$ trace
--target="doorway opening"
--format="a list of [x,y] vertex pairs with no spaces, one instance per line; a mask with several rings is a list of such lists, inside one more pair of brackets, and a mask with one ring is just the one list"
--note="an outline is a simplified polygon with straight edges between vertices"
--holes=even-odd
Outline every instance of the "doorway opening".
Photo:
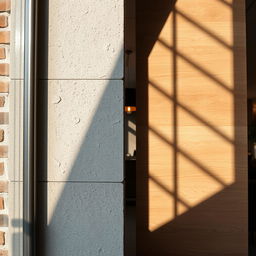
[[249,207],[249,255],[251,256],[255,255],[256,251],[256,191],[256,73],[255,69],[256,65],[256,48],[255,50],[256,40],[255,28],[256,20],[256,0],[246,0],[246,30],[247,34],[246,38],[247,54],[247,95],[248,105],[247,103],[248,111],[248,151],[248,163],[249,195],[248,199]]

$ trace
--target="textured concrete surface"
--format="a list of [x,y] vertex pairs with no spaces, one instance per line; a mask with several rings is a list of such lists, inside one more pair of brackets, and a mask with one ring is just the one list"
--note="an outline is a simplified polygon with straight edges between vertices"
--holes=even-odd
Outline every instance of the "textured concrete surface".
[[48,74],[44,74],[44,78],[53,79],[76,79],[123,78],[123,58],[119,58],[123,50],[123,31],[124,27],[123,16],[123,0],[68,0],[49,0],[49,7],[48,56]]
[[48,141],[48,172],[40,171],[41,176],[41,180],[56,181],[112,181],[117,182],[123,180],[123,90],[122,81],[106,81],[102,80],[94,81],[90,80],[84,81],[43,81],[39,85],[48,91],[48,138],[40,138]]
[[45,248],[44,255],[65,256],[75,255],[78,256],[121,256],[123,252],[123,211],[122,207],[123,203],[123,184],[95,184],[51,182],[49,183],[41,183],[41,191],[47,189],[47,216],[46,223],[43,224],[44,234],[44,238],[40,239],[39,243],[44,241],[47,246],[39,244],[41,249]]
[[[48,8],[43,15],[49,16],[49,28],[38,27],[40,35],[48,46],[47,53],[40,48],[39,59],[45,58],[45,54],[48,54],[48,65],[47,72],[40,74],[41,78],[58,79],[92,79],[123,78],[123,58],[118,57],[123,53],[123,31],[124,27],[123,16],[123,0],[91,0],[83,1],[71,0],[67,1],[63,0],[49,0]],[[14,0],[12,1],[11,46],[11,60],[12,66],[10,72],[11,79],[23,79],[24,47],[24,0]],[[46,35],[41,35],[42,33],[46,33]]]

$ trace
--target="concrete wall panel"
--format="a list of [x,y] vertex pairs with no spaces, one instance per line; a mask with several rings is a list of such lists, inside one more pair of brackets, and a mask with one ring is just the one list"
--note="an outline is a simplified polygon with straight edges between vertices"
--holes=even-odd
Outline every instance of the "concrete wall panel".
[[123,53],[123,0],[89,0],[85,1],[69,0],[49,0],[49,20],[48,43],[48,74],[43,74],[43,78],[54,79],[103,79],[114,78],[119,79],[123,77],[123,59],[118,57]]
[[[123,178],[123,91],[122,81],[88,80],[84,81],[42,81],[40,84],[41,89],[48,91],[48,117],[47,154],[48,164],[47,168],[39,172],[41,180],[56,181],[109,181],[120,182]],[[46,138],[43,136],[41,139],[43,144]]]
[[[123,188],[123,184],[96,184],[51,182],[49,183],[41,183],[41,191],[47,191],[47,217],[43,226],[44,238],[45,245],[40,244],[44,241],[39,241],[39,247],[45,250],[44,255],[65,256],[75,255],[78,256],[94,256],[98,255],[111,256],[118,256],[122,255],[123,249],[123,212],[122,205],[123,199],[122,194]],[[43,213],[43,208],[40,212]]]

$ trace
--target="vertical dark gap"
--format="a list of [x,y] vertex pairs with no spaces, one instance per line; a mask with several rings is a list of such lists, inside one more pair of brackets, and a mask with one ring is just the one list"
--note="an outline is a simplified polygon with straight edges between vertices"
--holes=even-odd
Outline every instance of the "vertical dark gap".
[[[233,77],[234,87],[233,91],[234,95],[233,97],[234,101],[234,163],[235,177],[234,186],[237,186],[243,188],[241,191],[241,196],[244,202],[240,207],[240,210],[242,207],[242,212],[246,212],[249,213],[248,208],[248,203],[250,206],[250,202],[248,200],[248,169],[243,168],[243,166],[247,166],[248,158],[248,152],[244,150],[244,146],[240,148],[239,145],[243,145],[247,145],[248,138],[246,134],[247,114],[247,100],[245,95],[246,91],[246,86],[248,87],[248,83],[246,84],[246,73],[248,77],[246,69],[246,56],[245,49],[246,37],[246,33],[242,33],[243,31],[245,32],[245,24],[246,10],[245,6],[249,2],[243,1],[232,0],[233,24]],[[241,230],[241,236],[244,241],[240,243],[243,248],[249,248],[248,243],[248,214],[244,220],[245,216],[240,220],[247,224],[246,232],[243,230]],[[254,254],[250,254],[250,249],[248,250],[249,255],[256,255]]]
[[[154,38],[152,39],[148,37],[150,32],[149,23],[151,16],[150,9],[152,0],[148,1],[142,0],[136,0],[136,83],[137,123],[137,137],[136,146],[137,150],[136,155],[137,160],[136,163],[136,196],[137,200],[136,205],[136,256],[144,255],[146,242],[149,235],[148,227],[149,221],[149,204],[148,181],[149,174],[148,143],[148,71],[148,55],[152,46],[154,43]],[[158,5],[159,1],[154,4]]]
[[37,246],[36,255],[41,256],[46,256],[45,232],[47,225],[47,199],[48,195],[47,189],[47,185],[48,147],[48,80],[43,81],[42,78],[48,78],[48,41],[49,19],[49,0],[38,0],[39,11],[38,16],[38,66],[38,75],[37,106],[37,161],[36,166],[38,175],[37,176],[37,206],[36,204],[37,212],[37,220],[36,226],[37,232]]
[[248,227],[249,235],[249,255],[254,256],[256,252],[256,235],[255,237],[256,231],[256,196],[255,198],[256,190],[256,156],[255,152],[256,138],[256,118],[255,114],[256,98],[256,92],[255,88],[256,80],[255,72],[256,60],[256,52],[255,48],[256,42],[255,26],[256,22],[256,0],[246,0],[246,30],[247,66],[247,115],[248,137],[248,184],[249,188],[248,191],[249,215],[249,229]]
[[124,0],[124,16],[125,14],[124,23],[125,21],[124,30],[124,47],[125,51],[124,60],[124,204],[124,256],[135,256],[136,252],[136,218],[135,214],[136,210],[136,148],[134,140],[134,136],[136,139],[136,129],[132,126],[136,126],[136,111],[134,111],[136,107],[136,93],[135,70],[136,67],[135,62],[135,11],[135,0]]

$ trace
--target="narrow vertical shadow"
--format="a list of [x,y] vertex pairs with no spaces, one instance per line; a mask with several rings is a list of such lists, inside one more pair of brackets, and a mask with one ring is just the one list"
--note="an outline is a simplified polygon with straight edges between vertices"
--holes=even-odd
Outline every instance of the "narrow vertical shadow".
[[41,177],[41,173],[43,173],[47,181],[47,169],[48,161],[47,159],[48,155],[47,153],[48,145],[48,86],[42,80],[43,77],[48,77],[48,40],[49,18],[49,0],[38,0],[39,9],[38,18],[38,74],[39,82],[38,80],[37,101],[37,150],[37,196],[36,204],[37,215],[36,228],[37,230],[36,235],[37,233],[36,241],[37,239],[36,254],[42,256],[46,255],[45,232],[45,228],[47,224],[47,187],[44,182],[39,182],[39,177]]
[[[255,87],[256,81],[255,71],[256,61],[256,52],[255,48],[256,40],[255,30],[256,18],[256,0],[246,0],[246,32],[247,64],[247,84],[248,114],[248,118],[247,122],[248,128],[248,151],[250,152],[253,147],[253,145],[255,138],[255,118],[253,112],[253,102],[255,101],[256,95]],[[256,200],[255,196],[256,192],[255,180],[256,174],[255,165],[255,161],[252,156],[248,156],[248,169],[249,187],[248,191],[249,213],[249,255],[254,256],[256,252],[256,217]]]
[[241,245],[244,249],[248,248],[248,173],[247,140],[247,103],[246,92],[247,88],[246,67],[246,18],[246,6],[245,1],[239,1],[233,0],[232,8],[233,18],[233,58],[233,68],[234,100],[234,149],[234,158],[235,180],[234,186],[240,190],[241,201],[240,206],[240,210],[243,214],[242,222],[246,228],[242,229],[240,234],[243,239],[241,241]]

